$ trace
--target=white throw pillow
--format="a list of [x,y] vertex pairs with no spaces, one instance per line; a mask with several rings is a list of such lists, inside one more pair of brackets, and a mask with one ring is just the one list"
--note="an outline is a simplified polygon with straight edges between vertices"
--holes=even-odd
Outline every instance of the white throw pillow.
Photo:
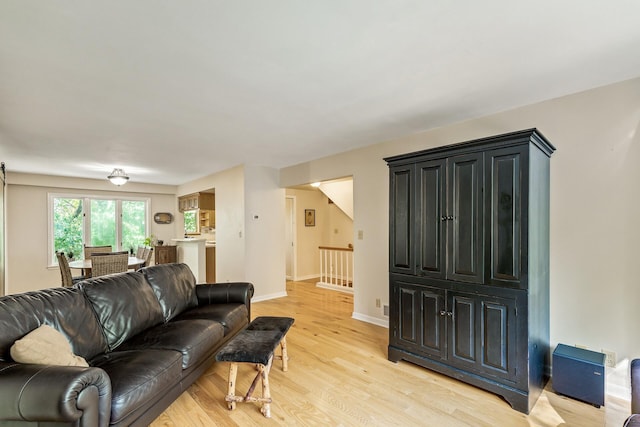
[[25,336],[21,339],[16,341],[10,349],[10,354],[14,361],[21,363],[39,364],[69,366],[89,366],[85,359],[74,354],[69,343],[65,337],[55,329],[47,325],[42,325]]

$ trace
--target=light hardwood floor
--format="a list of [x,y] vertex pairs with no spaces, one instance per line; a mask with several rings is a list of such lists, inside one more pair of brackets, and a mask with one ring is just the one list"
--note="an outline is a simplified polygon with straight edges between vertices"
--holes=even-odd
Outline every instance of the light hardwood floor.
[[[287,288],[288,297],[252,304],[252,317],[263,315],[291,316],[297,319],[286,337],[290,359],[288,372],[282,372],[279,361],[275,361],[270,376],[272,419],[263,418],[257,403],[239,403],[234,411],[229,411],[224,400],[227,384],[228,365],[221,363],[215,364],[153,423],[151,427],[170,426],[406,426],[476,426],[584,427],[621,426],[629,412],[629,402],[607,397],[605,407],[599,408],[554,394],[549,383],[529,416],[513,410],[500,397],[406,362],[392,363],[387,360],[388,329],[352,319],[353,299],[348,294],[317,288],[312,283],[288,282]],[[245,365],[238,368],[237,393],[245,393],[255,373],[253,368]],[[255,395],[261,395],[259,385]]]

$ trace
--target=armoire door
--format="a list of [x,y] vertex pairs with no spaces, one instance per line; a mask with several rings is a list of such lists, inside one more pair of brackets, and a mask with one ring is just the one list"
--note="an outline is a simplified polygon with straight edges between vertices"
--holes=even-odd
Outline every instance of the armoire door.
[[438,288],[414,284],[392,279],[391,289],[390,324],[391,333],[390,344],[414,351],[419,354],[437,359],[446,359],[446,327],[447,317],[445,313],[445,291]]
[[483,212],[482,183],[483,157],[481,152],[467,155],[456,156],[448,159],[447,204],[447,278],[452,280],[475,283],[483,283]]
[[396,273],[415,274],[414,231],[414,216],[413,212],[414,202],[414,165],[390,167],[390,196],[389,207],[390,225],[389,229],[390,245],[389,249],[390,263],[390,272]]
[[516,358],[517,344],[516,303],[515,299],[489,296],[478,296],[479,335],[478,346],[480,372],[485,375],[516,382]]
[[445,291],[434,287],[420,287],[419,291],[421,320],[420,321],[420,332],[421,336],[420,343],[420,353],[439,359],[446,359],[446,327],[447,319],[445,307]]
[[416,164],[416,240],[417,274],[433,278],[446,278],[446,228],[447,222],[446,211],[446,159],[439,159]]
[[485,268],[487,273],[486,282],[493,285],[525,288],[527,283],[523,283],[523,274],[526,270],[527,250],[527,234],[522,232],[528,225],[523,223],[527,217],[522,215],[527,209],[526,205],[527,201],[523,190],[528,184],[528,173],[525,169],[527,162],[527,152],[526,147],[511,147],[489,151],[485,155],[485,180],[487,191],[485,208],[486,216],[485,232],[487,232]]
[[390,344],[399,346],[403,348],[412,348],[416,351],[419,347],[420,333],[420,298],[418,288],[414,285],[391,279],[390,286]]
[[517,347],[516,302],[514,298],[508,298],[471,294],[460,292],[449,292],[447,299],[448,309],[451,313],[451,326],[449,336],[449,363],[455,366],[499,379],[515,381],[516,351]]

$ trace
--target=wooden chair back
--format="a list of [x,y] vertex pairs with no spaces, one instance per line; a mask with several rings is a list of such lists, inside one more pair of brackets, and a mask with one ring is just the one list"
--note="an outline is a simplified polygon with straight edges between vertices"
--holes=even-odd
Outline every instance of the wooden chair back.
[[90,259],[92,254],[97,253],[111,253],[113,249],[112,250],[112,246],[108,245],[100,246],[86,246],[85,244],[84,249],[84,259]]
[[57,259],[60,270],[61,276],[61,283],[63,287],[73,287],[73,280],[71,272],[66,255],[62,252],[57,251],[56,254]]
[[145,253],[144,251],[143,257],[145,260],[144,267],[152,265],[151,264],[152,256],[153,252],[153,248],[145,248]]
[[143,246],[138,246],[137,249],[136,253],[136,257],[142,259],[144,258],[145,251],[147,248]]
[[128,268],[128,257],[129,255],[127,251],[122,252],[104,253],[94,253],[91,255],[92,271],[92,277],[97,277],[117,273],[126,272]]

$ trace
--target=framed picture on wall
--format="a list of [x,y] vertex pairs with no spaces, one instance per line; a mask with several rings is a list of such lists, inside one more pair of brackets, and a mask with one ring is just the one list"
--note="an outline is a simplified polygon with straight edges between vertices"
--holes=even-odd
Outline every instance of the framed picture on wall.
[[305,226],[315,226],[315,209],[305,209]]

